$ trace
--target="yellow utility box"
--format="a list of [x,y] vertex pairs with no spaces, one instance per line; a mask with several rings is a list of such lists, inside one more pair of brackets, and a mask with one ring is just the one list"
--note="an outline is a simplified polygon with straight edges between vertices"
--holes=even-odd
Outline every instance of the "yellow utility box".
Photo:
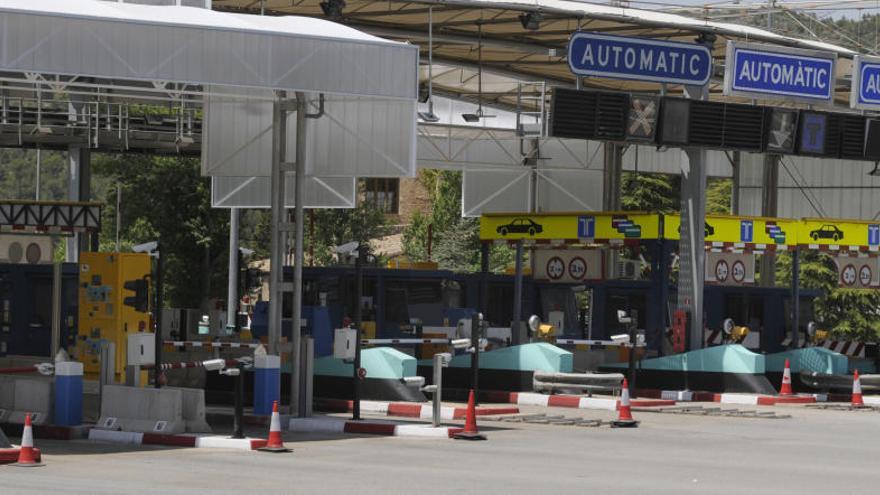
[[[115,378],[117,382],[124,382],[128,334],[151,331],[149,315],[151,260],[148,253],[101,253],[85,252],[80,254],[79,298],[79,331],[74,356],[83,363],[85,376],[92,379],[97,378],[100,371],[100,349],[102,340],[115,344]],[[129,303],[138,306],[137,308],[125,304],[127,297]],[[139,285],[140,295],[136,289]]]

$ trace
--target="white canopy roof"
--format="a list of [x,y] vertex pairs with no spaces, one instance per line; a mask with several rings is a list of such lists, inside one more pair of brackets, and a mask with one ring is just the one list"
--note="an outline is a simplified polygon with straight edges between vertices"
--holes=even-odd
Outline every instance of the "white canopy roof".
[[225,13],[191,7],[153,6],[85,0],[4,0],[0,5],[0,19],[4,28],[0,34],[0,70],[154,81],[324,92],[329,93],[414,99],[417,93],[418,48],[409,44],[389,41],[326,20],[293,16],[279,17]]

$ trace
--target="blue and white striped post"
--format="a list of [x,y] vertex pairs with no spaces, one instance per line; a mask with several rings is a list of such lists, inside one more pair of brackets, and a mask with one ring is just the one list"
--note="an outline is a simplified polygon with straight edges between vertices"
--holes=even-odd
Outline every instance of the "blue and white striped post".
[[83,364],[79,362],[66,361],[55,363],[55,377],[54,424],[60,426],[77,426],[82,423],[83,381]]
[[272,414],[273,401],[280,401],[280,356],[274,355],[266,355],[256,354],[254,360],[254,392],[253,409],[255,415],[268,415]]

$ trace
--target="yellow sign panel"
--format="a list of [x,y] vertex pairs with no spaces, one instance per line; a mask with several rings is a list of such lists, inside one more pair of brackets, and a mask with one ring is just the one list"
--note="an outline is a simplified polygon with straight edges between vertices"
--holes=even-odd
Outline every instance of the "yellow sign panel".
[[801,245],[813,245],[864,246],[870,248],[877,248],[880,244],[880,224],[866,222],[811,218],[800,221],[800,229],[798,238]]
[[[755,244],[785,246],[796,243],[798,230],[798,222],[794,220],[774,218],[726,216],[718,215],[707,215],[705,220],[704,229],[705,242],[732,244]],[[664,215],[664,238],[670,240],[680,240],[680,215]]]
[[659,238],[660,215],[641,213],[616,213],[602,212],[596,213],[551,214],[513,214],[485,215],[481,217],[480,230],[480,240],[576,240],[580,239],[601,240],[650,240]]
[[[480,230],[480,240],[553,240],[562,241],[655,240],[661,238],[660,222],[663,221],[662,238],[668,240],[680,240],[680,216],[647,213],[607,212],[556,214],[490,214],[481,217]],[[703,226],[705,243],[722,243],[733,247],[744,245],[783,249],[793,245],[857,247],[880,251],[880,223],[809,218],[800,220],[778,218],[707,215]]]

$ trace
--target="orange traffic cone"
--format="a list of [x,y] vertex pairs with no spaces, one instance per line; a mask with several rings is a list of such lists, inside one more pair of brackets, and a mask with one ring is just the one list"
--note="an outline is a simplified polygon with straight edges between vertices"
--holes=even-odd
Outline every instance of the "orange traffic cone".
[[18,461],[9,465],[19,467],[37,467],[45,465],[39,462],[38,461],[38,454],[35,450],[33,444],[33,438],[31,417],[28,413],[25,418],[25,423],[23,431]]
[[860,382],[859,374],[858,370],[855,370],[854,375],[852,393],[851,403],[851,407],[856,408],[864,407],[865,405],[863,400],[861,387]]
[[790,364],[789,359],[785,359],[785,365],[782,380],[782,382],[779,394],[782,396],[793,395],[791,376]]
[[281,431],[279,410],[278,409],[278,401],[274,401],[270,424],[270,429],[267,443],[265,447],[258,448],[259,451],[278,453],[284,452],[288,452],[292,451],[284,446]]
[[469,395],[468,403],[465,426],[463,430],[453,435],[454,439],[477,440],[486,440],[487,438],[483,435],[479,433],[476,422],[476,415],[474,391],[471,388]]
[[628,386],[628,380],[624,377],[622,388],[620,402],[618,410],[619,410],[618,418],[612,421],[611,423],[613,427],[637,427],[638,422],[634,420],[631,411],[630,400]]

